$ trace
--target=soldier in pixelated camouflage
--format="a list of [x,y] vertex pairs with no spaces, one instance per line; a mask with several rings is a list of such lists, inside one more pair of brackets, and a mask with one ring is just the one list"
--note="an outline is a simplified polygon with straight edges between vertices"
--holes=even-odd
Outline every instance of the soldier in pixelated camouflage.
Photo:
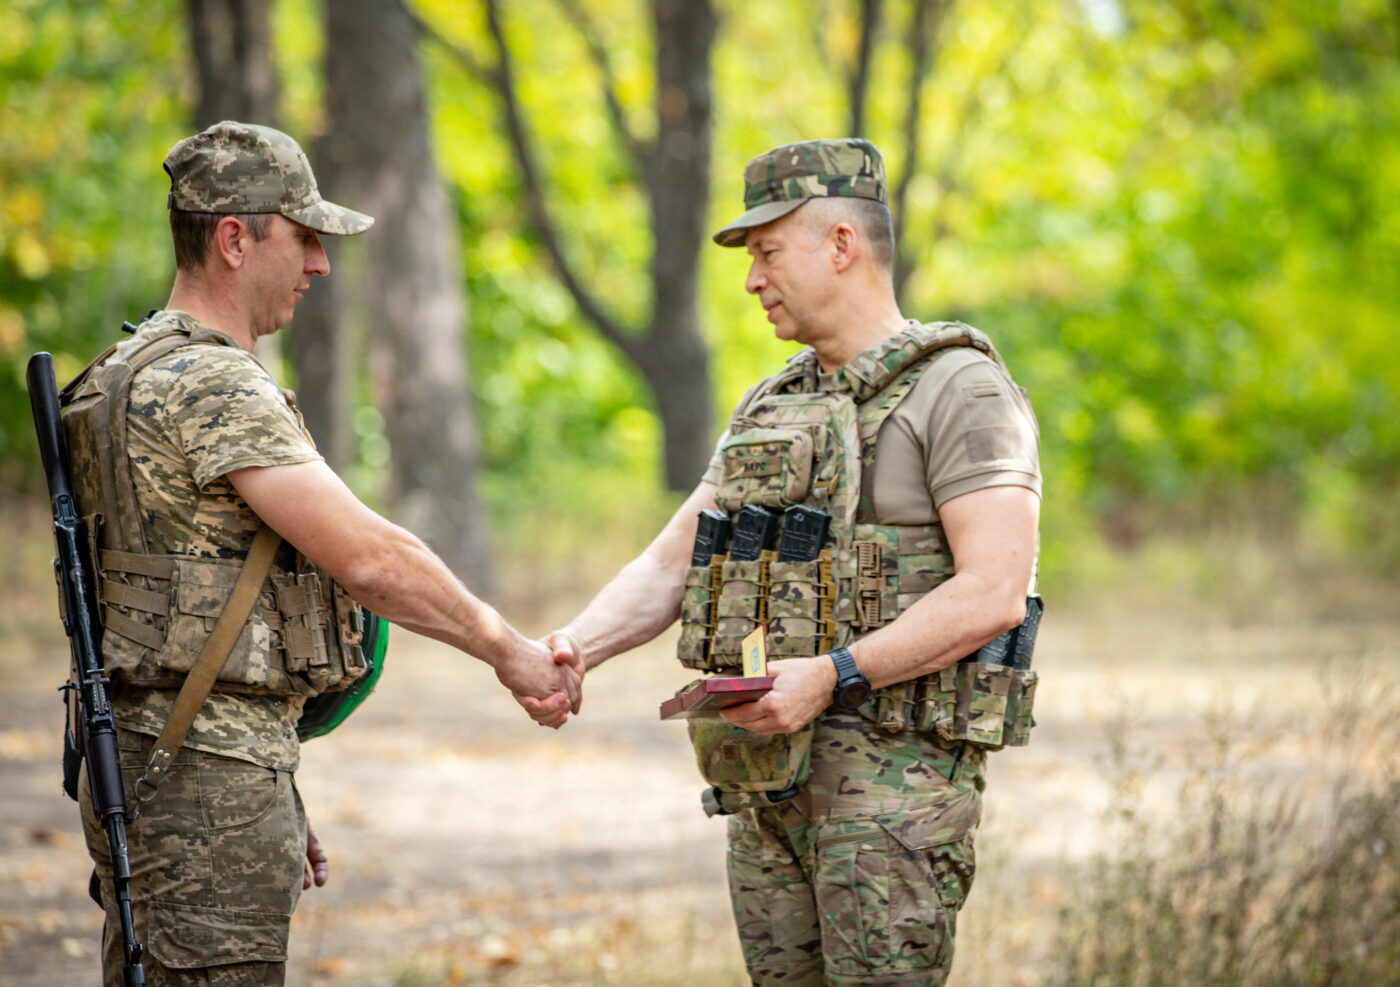
[[[578,671],[556,663],[543,643],[526,640],[468,591],[422,541],[364,506],[320,458],[293,402],[252,354],[257,339],[285,327],[315,276],[330,273],[319,235],[355,235],[370,229],[372,218],[323,199],[305,155],[293,139],[272,128],[226,121],[177,143],[165,159],[177,270],[170,301],[75,380],[65,421],[80,512],[89,518],[100,548],[95,559],[103,608],[103,661],[109,673],[127,792],[137,807],[127,831],[132,869],[133,915],[151,985],[283,984],[290,917],[303,889],[327,880],[327,858],[309,826],[293,777],[299,762],[298,720],[307,698],[344,685],[364,669],[355,647],[357,601],[384,618],[449,644],[492,665],[502,683],[548,710],[539,718],[556,726],[577,704]],[[178,705],[178,691],[226,604],[257,535],[266,528],[283,540],[249,615],[173,758],[153,750]],[[109,846],[83,784],[84,826],[100,889],[112,887]],[[112,901],[105,899],[104,968],[107,985],[122,983],[121,933]]]
[[[952,963],[956,918],[971,886],[987,751],[1026,742],[1036,673],[963,659],[1023,622],[1033,587],[1041,484],[1038,428],[1029,403],[985,334],[959,322],[920,323],[901,314],[892,289],[893,236],[881,155],[864,139],[800,141],[757,156],[745,168],[745,213],[713,235],[719,245],[746,248],[752,259],[744,288],[759,301],[776,336],[804,346],[785,366],[744,394],[701,482],[650,546],[606,585],[580,615],[550,638],[559,661],[583,660],[588,669],[654,636],[681,617],[680,660],[704,674],[738,674],[742,642],[759,627],[766,632],[774,683],[763,698],[690,723],[709,813],[728,815],[728,873],[740,944],[752,981],[762,985],[943,985]],[[737,533],[737,513],[757,507],[783,518],[774,542],[759,552],[693,550],[699,512],[723,511]],[[830,521],[819,550],[784,551],[795,508]]]

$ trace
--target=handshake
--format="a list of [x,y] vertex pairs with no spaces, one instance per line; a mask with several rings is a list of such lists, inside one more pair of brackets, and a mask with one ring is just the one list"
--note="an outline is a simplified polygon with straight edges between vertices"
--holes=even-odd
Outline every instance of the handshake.
[[570,713],[578,714],[582,700],[582,680],[586,670],[578,640],[571,634],[562,630],[553,632],[541,641],[518,638],[512,651],[495,666],[498,680],[511,691],[515,699],[538,724],[556,729],[565,723]]

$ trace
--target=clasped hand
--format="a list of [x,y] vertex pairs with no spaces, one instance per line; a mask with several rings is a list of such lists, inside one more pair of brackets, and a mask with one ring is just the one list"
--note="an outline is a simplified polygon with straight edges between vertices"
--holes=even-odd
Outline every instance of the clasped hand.
[[[528,649],[528,666],[532,673],[525,687],[502,678],[516,700],[536,723],[556,729],[565,723],[570,713],[578,714],[582,700],[582,679],[586,670],[578,642],[571,635],[557,630],[542,641],[527,641],[524,647]],[[552,692],[547,686],[552,682],[558,685]]]
[[583,663],[572,650],[560,656],[559,649],[548,644],[556,635],[545,641],[531,641],[522,639],[510,661],[497,669],[497,676],[536,722],[556,729],[565,723],[570,713],[577,713],[581,707]]

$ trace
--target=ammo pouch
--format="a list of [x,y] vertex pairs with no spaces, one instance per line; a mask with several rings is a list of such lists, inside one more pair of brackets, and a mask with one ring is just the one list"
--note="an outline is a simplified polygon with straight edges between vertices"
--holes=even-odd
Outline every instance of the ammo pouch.
[[894,733],[909,730],[932,735],[944,743],[965,743],[988,749],[1027,745],[1034,721],[1032,713],[1038,674],[1030,669],[1023,670],[966,659],[925,677],[878,690],[862,711],[881,730]]
[[[210,560],[101,550],[99,592],[102,605],[104,666],[135,686],[157,688],[180,687],[224,609],[243,566],[242,560]],[[290,567],[276,565],[264,582],[259,597],[218,675],[220,690],[259,695],[314,695],[342,688],[364,675],[368,667],[360,642],[364,616],[358,606],[341,587],[300,556]]]
[[694,718],[687,721],[700,773],[721,795],[725,812],[732,812],[744,807],[769,805],[788,797],[806,780],[810,766],[810,754],[814,728],[811,724],[793,734],[759,735],[717,718]]
[[758,560],[732,561],[720,554],[709,565],[689,567],[686,571],[678,656],[683,665],[700,670],[719,671],[742,666],[741,643],[758,625],[766,626],[768,654],[774,658],[812,656],[835,646],[837,588],[834,559],[825,549],[812,561],[778,561],[774,552],[766,549]]

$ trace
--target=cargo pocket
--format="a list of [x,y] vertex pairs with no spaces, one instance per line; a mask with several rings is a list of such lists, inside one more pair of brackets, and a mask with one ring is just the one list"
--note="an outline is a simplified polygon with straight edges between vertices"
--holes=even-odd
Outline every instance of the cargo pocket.
[[893,813],[827,822],[817,838],[817,894],[825,942],[839,945],[829,956],[830,971],[849,977],[872,973],[896,977],[943,969],[951,963],[957,913],[970,889],[973,871],[972,842],[980,811],[980,799],[975,793],[956,791],[946,799]]
[[157,901],[152,904],[148,948],[152,956],[166,967],[177,969],[214,967],[253,962],[286,963],[290,915],[194,905],[167,901]]
[[231,909],[290,914],[299,900],[306,847],[306,822],[299,809],[290,772],[208,754],[198,764],[200,812],[209,843],[208,859],[211,869],[209,900]]

